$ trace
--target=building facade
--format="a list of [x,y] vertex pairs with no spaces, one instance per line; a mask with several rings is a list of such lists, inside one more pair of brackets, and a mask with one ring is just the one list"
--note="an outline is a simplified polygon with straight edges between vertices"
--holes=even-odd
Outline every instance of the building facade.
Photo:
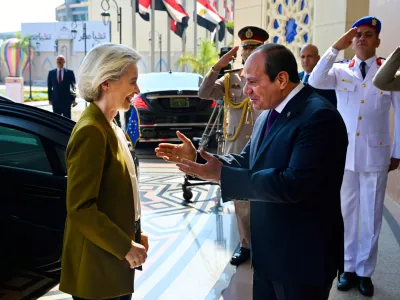
[[56,20],[59,21],[87,21],[89,20],[88,15],[88,11],[89,1],[87,0],[65,0],[65,3],[61,5],[56,8]]

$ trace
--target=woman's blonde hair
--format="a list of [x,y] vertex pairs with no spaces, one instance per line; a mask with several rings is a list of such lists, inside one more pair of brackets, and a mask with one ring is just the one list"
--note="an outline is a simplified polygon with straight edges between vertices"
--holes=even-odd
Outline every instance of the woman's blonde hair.
[[125,45],[119,44],[108,43],[99,45],[90,50],[88,54],[85,57],[79,69],[78,74],[79,78],[78,85],[80,96],[88,102],[92,102],[98,100],[101,95],[101,84],[108,80],[116,81],[120,79],[126,67],[132,64],[136,64],[141,59],[141,55],[135,50]]

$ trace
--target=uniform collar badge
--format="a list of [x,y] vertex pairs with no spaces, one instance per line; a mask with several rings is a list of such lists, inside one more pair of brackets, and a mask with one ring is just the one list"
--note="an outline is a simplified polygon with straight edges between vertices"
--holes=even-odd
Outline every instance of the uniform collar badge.
[[349,64],[349,68],[354,67],[355,63],[355,61],[356,60],[352,59]]
[[382,59],[381,58],[377,58],[376,61],[377,65],[380,66],[382,65]]

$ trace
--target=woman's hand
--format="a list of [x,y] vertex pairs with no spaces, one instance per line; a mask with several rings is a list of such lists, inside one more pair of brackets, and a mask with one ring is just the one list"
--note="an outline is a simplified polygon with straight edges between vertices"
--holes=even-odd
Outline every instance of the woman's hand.
[[135,241],[132,241],[130,250],[129,251],[125,257],[125,258],[129,263],[131,268],[134,268],[140,266],[144,263],[147,258],[147,252],[145,246],[142,245],[134,242]]
[[148,239],[148,235],[143,233],[141,233],[141,243],[145,248],[147,254],[149,247]]
[[180,162],[185,159],[192,161],[196,161],[196,150],[194,146],[190,140],[183,134],[177,131],[177,136],[182,142],[182,144],[176,145],[177,144],[161,143],[155,150],[156,156],[160,157],[169,162]]

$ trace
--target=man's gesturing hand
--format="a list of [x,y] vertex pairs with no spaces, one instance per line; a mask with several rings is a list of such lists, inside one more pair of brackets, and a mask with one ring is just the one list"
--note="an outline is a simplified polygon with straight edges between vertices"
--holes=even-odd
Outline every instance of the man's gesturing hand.
[[178,131],[176,133],[178,137],[182,142],[181,144],[177,145],[176,144],[162,143],[155,149],[156,155],[158,157],[160,157],[169,162],[181,162],[182,159],[186,159],[192,161],[196,161],[196,150],[192,142],[183,134]]
[[200,150],[200,155],[208,162],[205,164],[199,164],[192,161],[186,159],[182,159],[182,161],[176,164],[181,171],[187,174],[191,175],[195,175],[195,176],[204,180],[218,182],[221,176],[221,172],[223,164],[216,158],[203,150]]

